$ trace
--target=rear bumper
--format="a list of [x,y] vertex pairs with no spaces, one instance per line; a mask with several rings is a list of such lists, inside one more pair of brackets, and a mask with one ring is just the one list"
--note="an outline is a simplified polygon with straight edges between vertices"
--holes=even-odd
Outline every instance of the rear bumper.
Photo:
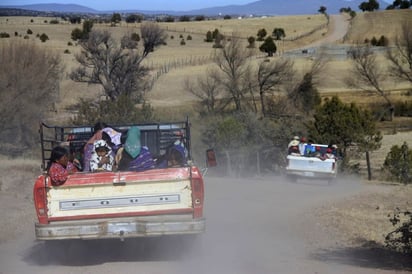
[[194,234],[205,232],[205,218],[195,219],[189,219],[163,220],[149,219],[125,218],[123,219],[105,219],[82,221],[75,221],[57,222],[49,224],[35,224],[35,232],[37,240],[52,240],[75,239],[104,239],[117,238],[119,239],[137,237],[145,237],[165,235]]
[[300,177],[308,178],[312,178],[317,179],[315,178],[324,179],[331,179],[336,178],[336,172],[323,172],[309,171],[295,170],[291,169],[287,169],[286,172],[287,175],[295,176]]

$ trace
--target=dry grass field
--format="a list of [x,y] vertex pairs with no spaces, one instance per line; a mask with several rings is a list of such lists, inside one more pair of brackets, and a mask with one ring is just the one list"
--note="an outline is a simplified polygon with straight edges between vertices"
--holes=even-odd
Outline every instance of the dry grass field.
[[[318,14],[297,16],[281,16],[262,18],[253,18],[191,22],[161,23],[162,27],[167,30],[169,38],[166,45],[157,49],[145,60],[146,64],[155,71],[164,66],[173,67],[168,72],[157,79],[152,89],[147,95],[150,102],[159,113],[172,119],[180,119],[186,115],[195,113],[193,109],[194,96],[184,90],[183,85],[185,79],[195,79],[203,74],[208,67],[213,65],[209,59],[214,51],[211,44],[204,42],[206,32],[216,29],[225,34],[235,34],[242,37],[255,36],[258,30],[264,28],[270,33],[277,26],[285,29],[287,39],[307,33],[319,28],[319,30],[301,39],[279,43],[278,48],[281,53],[306,46],[328,35],[334,29],[333,21],[329,28],[324,27],[327,21],[325,16]],[[71,31],[76,27],[81,28],[81,25],[72,25],[57,18],[27,17],[0,17],[0,32],[8,32],[13,37],[6,39],[0,39],[0,46],[12,40],[23,40],[27,30],[31,29],[34,33],[29,36],[29,40],[48,50],[61,54],[65,68],[65,73],[61,83],[61,101],[57,107],[58,115],[54,113],[50,116],[58,120],[69,115],[64,109],[68,106],[76,103],[79,97],[94,97],[100,95],[100,88],[96,86],[77,83],[70,80],[67,75],[76,64],[74,55],[81,49],[70,37]],[[398,10],[367,13],[360,13],[350,22],[350,26],[344,39],[334,42],[335,45],[344,44],[369,38],[373,35],[377,37],[384,35],[392,41],[400,29],[401,21],[406,20],[412,20],[412,10]],[[346,87],[344,81],[349,74],[350,64],[346,58],[331,58],[320,79],[318,88],[322,96],[327,97],[337,95],[345,102],[354,102],[360,105],[365,105],[372,102],[383,102],[382,97],[355,90],[351,90]],[[110,31],[114,37],[119,38],[126,33],[139,32],[139,24],[127,24],[123,22],[120,26],[112,27],[102,24],[95,24],[93,29],[104,29]],[[390,97],[394,100],[411,101],[410,96],[405,96],[405,90],[410,89],[410,84],[388,81],[385,87],[392,92]],[[298,73],[310,67],[311,59],[303,55],[292,56]],[[45,33],[51,38],[44,44],[35,35]],[[256,63],[261,61],[264,56],[261,52],[256,51]],[[397,119],[399,125],[410,124],[409,120]],[[59,24],[55,25],[47,23],[53,19],[61,20]],[[384,127],[396,129],[397,123]],[[183,47],[180,42],[182,38],[187,42]],[[379,57],[380,64],[386,61],[383,57]],[[64,54],[64,50],[69,50],[70,54]],[[188,35],[192,36],[192,40],[187,40]],[[70,41],[74,45],[67,45]]]
[[[276,27],[284,28],[287,42],[278,43],[278,51],[281,52],[305,46],[327,35],[326,20],[325,16],[318,14],[295,16],[281,16],[262,18],[251,18],[224,20],[212,20],[197,22],[160,23],[162,27],[167,30],[169,37],[167,45],[159,48],[148,57],[145,64],[156,70],[164,66],[173,66],[177,64],[177,68],[171,70],[159,78],[148,95],[151,104],[160,108],[168,108],[172,106],[182,109],[195,99],[183,89],[183,83],[186,78],[194,79],[203,74],[207,67],[211,65],[208,58],[213,54],[212,44],[204,42],[206,32],[216,29],[225,34],[233,34],[243,37],[255,36],[258,30],[264,28],[270,33]],[[76,27],[81,27],[81,25],[71,25],[59,18],[23,17],[0,17],[0,32],[8,32],[15,39],[22,39],[28,29],[33,31],[30,39],[42,47],[61,53],[67,73],[76,65],[74,54],[79,51],[79,47],[70,38],[71,31]],[[403,10],[401,11],[389,11],[369,13],[360,13],[352,20],[350,28],[344,40],[336,43],[345,43],[370,38],[372,34],[378,37],[385,34],[391,41],[399,28],[401,20],[412,20],[412,10]],[[362,93],[349,90],[345,87],[344,78],[347,77],[350,65],[346,59],[331,59],[320,82],[319,91],[326,96],[338,94],[345,101],[354,101],[360,104],[381,99],[374,96],[366,96]],[[61,109],[76,102],[78,97],[98,96],[99,88],[94,86],[75,83],[65,76],[61,83]],[[94,29],[105,29],[113,33],[114,37],[119,38],[126,33],[139,32],[139,24],[129,24],[123,23],[115,27],[95,23]],[[307,57],[295,57],[295,63],[298,71],[309,67],[310,61]],[[405,85],[401,83],[388,83],[388,88],[394,90],[405,90]],[[46,42],[42,44],[35,35],[45,33],[51,38]],[[318,28],[319,30],[303,38],[292,41],[287,40],[304,34]],[[53,19],[61,20],[59,25],[54,25],[47,23]],[[264,55],[257,51],[256,56],[257,63]],[[183,47],[180,42],[182,38],[187,42]],[[0,44],[7,43],[7,39],[1,39]],[[192,40],[187,40],[188,35],[192,36]],[[63,53],[67,49],[71,54]],[[190,107],[183,112],[190,112]],[[67,45],[71,41],[73,46]],[[14,37],[16,31],[18,36]]]
[[351,43],[359,41],[363,42],[365,38],[371,39],[374,35],[378,40],[381,35],[383,35],[389,39],[389,42],[393,42],[399,32],[401,28],[401,22],[406,21],[412,21],[412,10],[393,10],[383,11],[376,13],[366,13],[358,14],[353,22],[352,22],[350,30],[344,40],[345,43]]

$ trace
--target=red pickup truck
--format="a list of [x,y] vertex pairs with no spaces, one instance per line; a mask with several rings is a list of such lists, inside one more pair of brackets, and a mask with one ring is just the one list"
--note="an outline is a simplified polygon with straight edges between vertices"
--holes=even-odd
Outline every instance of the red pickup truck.
[[130,171],[96,172],[78,172],[70,175],[65,183],[60,186],[53,186],[45,168],[50,158],[51,149],[58,144],[68,144],[70,148],[80,151],[85,143],[93,134],[92,126],[72,127],[50,126],[41,123],[40,130],[43,174],[39,176],[35,182],[33,191],[35,208],[38,220],[35,225],[35,232],[37,240],[92,239],[117,238],[122,240],[126,238],[171,235],[199,234],[205,231],[205,220],[203,216],[204,198],[204,183],[201,170],[192,162],[189,121],[182,122],[124,125],[116,125],[112,127],[124,131],[133,126],[138,126],[141,131],[141,143],[149,148],[152,155],[163,155],[167,148],[179,139],[185,146],[187,154],[187,161],[181,167],[157,168],[139,172]]

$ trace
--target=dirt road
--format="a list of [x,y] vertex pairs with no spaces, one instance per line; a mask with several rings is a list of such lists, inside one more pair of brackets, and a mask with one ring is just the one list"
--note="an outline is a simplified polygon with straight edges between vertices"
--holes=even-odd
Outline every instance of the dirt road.
[[[35,241],[33,230],[33,218],[21,218],[8,225],[19,231],[19,235],[0,244],[0,274],[25,273],[152,273],[226,273],[284,273],[288,274],[315,273],[394,273],[391,265],[382,261],[372,253],[364,258],[352,251],[342,249],[336,241],[322,231],[322,227],[312,215],[314,209],[331,201],[367,191],[385,191],[385,188],[365,185],[351,180],[339,181],[332,185],[328,185],[324,182],[312,181],[293,183],[285,181],[282,177],[235,179],[206,177],[206,205],[207,231],[192,247],[176,239],[140,240],[85,242],[66,242],[62,247],[68,252],[64,255],[46,248],[44,244]],[[25,201],[26,209],[15,208],[14,210],[31,210],[31,201]],[[3,225],[8,219],[2,218]]]

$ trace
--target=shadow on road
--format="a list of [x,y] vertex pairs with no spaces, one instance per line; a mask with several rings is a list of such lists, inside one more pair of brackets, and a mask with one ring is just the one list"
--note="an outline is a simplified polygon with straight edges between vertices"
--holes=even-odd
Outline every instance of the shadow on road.
[[404,254],[396,252],[380,247],[359,247],[357,248],[347,248],[328,250],[322,250],[316,253],[312,253],[311,258],[317,260],[349,265],[367,268],[403,271],[412,271],[412,254]]
[[109,262],[146,261],[165,261],[178,260],[183,257],[198,240],[193,237],[187,237],[165,236],[161,237],[134,239],[127,239],[123,242],[119,240],[69,240],[40,242],[36,243],[28,249],[24,255],[24,261],[33,265],[55,265],[78,266],[97,265]]

